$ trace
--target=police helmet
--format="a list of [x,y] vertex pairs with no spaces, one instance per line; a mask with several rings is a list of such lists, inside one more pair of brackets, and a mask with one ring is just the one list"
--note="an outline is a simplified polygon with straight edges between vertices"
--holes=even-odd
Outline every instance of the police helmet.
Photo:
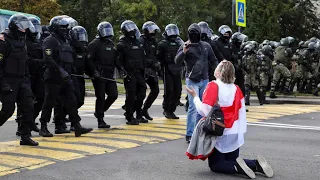
[[289,42],[288,38],[282,38],[280,41],[280,45],[283,46],[289,46],[290,43]]
[[142,31],[146,34],[151,34],[160,33],[161,31],[159,27],[155,23],[151,21],[148,21],[144,23],[142,27]]
[[231,36],[232,32],[232,31],[230,27],[226,25],[223,25],[219,27],[218,31],[220,34],[221,35],[226,34],[224,33],[229,33]]
[[305,42],[304,41],[300,41],[298,45],[299,48],[303,48],[303,46]]
[[74,27],[79,25],[77,21],[71,17],[67,17],[66,20],[68,23],[68,28],[67,26],[68,30],[70,30]]
[[88,42],[88,36],[87,32],[85,28],[81,26],[76,26],[74,27],[70,30],[70,34],[73,40],[75,40],[81,42]]
[[311,41],[308,45],[308,50],[315,50],[316,48],[316,43]]
[[246,36],[246,35],[239,32],[237,32],[233,34],[231,38],[232,41],[236,43],[240,43],[248,41],[248,36]]
[[288,40],[290,46],[295,40],[293,37],[289,36],[285,39],[289,39]]
[[319,40],[315,37],[312,37],[312,39],[311,37],[309,41],[317,43],[316,42]]
[[245,53],[254,52],[255,48],[256,47],[252,44],[250,43],[246,45],[245,44],[243,51],[244,49]]
[[53,17],[50,21],[49,26],[50,31],[56,33],[56,34],[65,33],[63,34],[67,33],[67,28],[69,24],[68,19],[70,17],[66,16],[62,15],[63,16],[57,16]]
[[97,25],[98,36],[103,38],[104,37],[109,37],[114,36],[113,26],[108,22],[102,22],[100,23],[99,23],[98,27]]
[[208,36],[206,37],[211,38],[213,35],[213,31],[209,26],[207,22],[203,21],[202,21],[197,24],[200,26],[201,30],[201,35],[204,36]]
[[165,27],[164,36],[167,37],[176,37],[180,35],[178,26],[175,24],[169,24]]
[[124,21],[121,25],[120,28],[123,34],[124,33],[126,35],[128,35],[128,33],[133,32],[134,32],[134,33],[137,38],[137,32],[139,32],[139,30],[135,23],[134,22],[130,20],[128,20]]
[[273,56],[274,51],[273,50],[271,46],[269,45],[265,45],[261,48],[261,52],[265,55],[270,57]]
[[35,32],[35,28],[31,21],[24,15],[22,14],[14,14],[9,18],[8,23],[9,30],[14,34],[18,32],[20,30],[24,30],[24,31],[28,29],[33,33]]
[[28,18],[31,22],[35,28],[35,31],[32,33],[31,31],[27,31],[27,35],[32,41],[37,40],[39,40],[42,32],[42,29],[40,20],[34,17],[28,17]]

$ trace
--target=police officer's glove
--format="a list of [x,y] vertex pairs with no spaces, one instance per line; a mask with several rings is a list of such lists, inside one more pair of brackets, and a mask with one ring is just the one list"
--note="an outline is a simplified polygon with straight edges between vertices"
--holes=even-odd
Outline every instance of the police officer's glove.
[[61,77],[64,81],[68,81],[70,78],[69,74],[62,68],[60,66],[60,73]]
[[10,93],[13,92],[13,91],[10,85],[6,83],[4,84],[2,84],[1,87],[1,92],[4,94]]
[[100,74],[96,71],[94,71],[92,75],[92,77],[96,80],[100,78]]
[[129,81],[130,77],[127,72],[126,70],[122,69],[120,72],[120,73],[123,78],[124,79],[128,79]]

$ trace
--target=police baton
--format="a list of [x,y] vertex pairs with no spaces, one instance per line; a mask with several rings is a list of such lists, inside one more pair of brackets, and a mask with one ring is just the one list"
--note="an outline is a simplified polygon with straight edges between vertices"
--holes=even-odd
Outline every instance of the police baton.
[[[125,84],[123,82],[115,81],[117,80],[102,77],[99,77],[99,79],[107,81],[110,81],[115,82],[121,84]],[[95,79],[95,78],[87,76],[81,75],[71,74],[71,76],[84,78],[85,79]]]

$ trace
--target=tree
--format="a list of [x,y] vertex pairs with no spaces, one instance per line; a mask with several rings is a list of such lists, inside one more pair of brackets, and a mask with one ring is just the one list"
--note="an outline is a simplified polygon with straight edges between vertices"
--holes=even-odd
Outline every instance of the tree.
[[42,22],[42,24],[47,24],[49,23],[51,18],[57,15],[59,15],[60,11],[60,6],[56,1],[52,0],[2,0],[0,4],[0,8],[9,10],[18,11],[22,12],[36,15],[40,17]]

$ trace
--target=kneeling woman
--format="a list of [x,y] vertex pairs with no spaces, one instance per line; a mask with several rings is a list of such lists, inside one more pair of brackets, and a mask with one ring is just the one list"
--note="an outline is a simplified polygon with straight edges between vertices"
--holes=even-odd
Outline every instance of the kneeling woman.
[[[201,160],[208,158],[210,169],[214,172],[230,174],[240,174],[245,175],[250,178],[255,178],[255,172],[259,172],[269,177],[273,177],[273,171],[271,167],[262,156],[258,156],[256,160],[250,160],[239,158],[239,149],[244,143],[244,134],[247,130],[246,113],[244,98],[240,88],[234,84],[235,76],[235,69],[231,62],[224,60],[219,64],[214,73],[217,80],[209,83],[203,95],[203,102],[201,102],[195,90],[186,88],[189,94],[195,97],[194,100],[198,113],[205,117],[207,116],[215,103],[219,104],[224,114],[224,122],[226,127],[222,136],[214,138],[214,148],[209,148],[210,152],[205,155],[201,154]],[[199,159],[200,156],[197,156],[193,154],[187,153],[190,159]],[[193,139],[199,139],[197,138],[191,138],[191,145]],[[198,136],[202,133],[194,134]],[[200,143],[200,141],[194,143]]]

